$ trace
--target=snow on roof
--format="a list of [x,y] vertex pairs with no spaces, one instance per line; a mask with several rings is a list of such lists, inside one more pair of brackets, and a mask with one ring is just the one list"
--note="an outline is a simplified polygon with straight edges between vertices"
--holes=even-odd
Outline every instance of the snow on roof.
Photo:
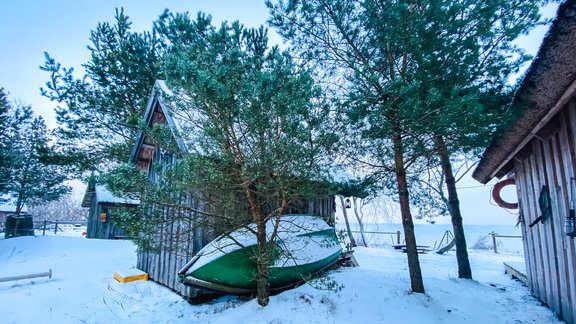
[[203,124],[201,115],[197,113],[194,109],[187,109],[195,104],[193,100],[194,94],[187,93],[184,89],[177,89],[176,93],[168,86],[164,80],[156,80],[156,86],[160,91],[156,92],[158,100],[161,105],[168,123],[180,148],[185,154],[192,150],[198,152],[203,150],[197,145],[198,141],[197,135],[200,128],[197,126]]
[[157,86],[165,93],[170,96],[173,96],[174,94],[171,89],[167,86],[165,81],[163,80],[157,80],[156,83]]
[[124,204],[131,205],[137,205],[141,202],[136,199],[125,198],[116,196],[111,192],[103,185],[96,184],[95,187],[96,195],[96,199],[98,203]]

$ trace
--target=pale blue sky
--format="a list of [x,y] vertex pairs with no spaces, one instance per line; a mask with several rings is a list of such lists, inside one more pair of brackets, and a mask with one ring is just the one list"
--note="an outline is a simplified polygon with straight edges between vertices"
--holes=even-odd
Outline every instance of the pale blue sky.
[[[55,125],[53,110],[53,104],[41,96],[39,89],[48,79],[47,73],[40,71],[38,67],[44,63],[43,51],[47,51],[53,57],[67,67],[74,67],[80,77],[81,65],[89,60],[89,53],[86,47],[89,43],[90,32],[100,22],[106,21],[113,22],[116,7],[123,7],[133,23],[133,29],[137,31],[150,30],[152,23],[166,7],[174,12],[187,11],[194,15],[200,10],[213,16],[215,22],[238,20],[248,26],[258,26],[265,23],[269,13],[264,4],[264,0],[174,0],[165,1],[142,0],[111,0],[89,1],[67,0],[20,0],[18,1],[0,1],[0,40],[2,44],[0,52],[0,87],[4,87],[9,92],[10,97],[32,105],[35,111],[46,119],[50,128]],[[540,28],[529,36],[524,38],[519,42],[531,53],[535,53],[540,43],[546,29]],[[555,5],[546,11],[546,16],[553,16]],[[272,41],[281,42],[280,38],[271,31]]]
[[[122,7],[133,23],[133,30],[137,31],[150,30],[153,22],[165,7],[176,13],[187,11],[194,15],[200,10],[213,16],[214,22],[238,20],[247,26],[255,27],[265,23],[269,14],[262,0],[172,0],[168,1],[138,0],[111,0],[89,1],[67,0],[24,0],[12,1],[0,1],[0,86],[6,89],[11,98],[33,106],[36,113],[44,117],[49,127],[54,127],[55,123],[53,110],[54,104],[40,95],[39,89],[48,79],[47,73],[40,71],[38,67],[44,63],[43,51],[47,52],[66,67],[74,67],[77,71],[76,76],[81,77],[81,64],[89,61],[89,51],[85,48],[89,43],[90,32],[100,22],[114,20],[115,8]],[[498,207],[489,204],[491,185],[481,188],[473,188],[460,191],[463,210],[466,224],[515,224],[516,217]],[[535,54],[547,28],[542,27],[518,41],[530,54]],[[466,178],[458,187],[478,186],[479,183]],[[554,17],[556,5],[551,5],[545,11],[545,16]],[[271,31],[271,42],[281,42],[280,38]],[[449,222],[449,218],[445,217],[439,221],[443,223]]]
[[[133,23],[132,28],[136,31],[150,30],[153,22],[166,7],[173,12],[190,12],[193,16],[199,11],[210,13],[215,22],[239,20],[246,26],[256,26],[265,24],[268,14],[263,0],[245,0],[239,1],[227,0],[204,0],[172,1],[132,0],[114,1],[110,0],[90,1],[66,0],[19,0],[19,1],[0,1],[0,39],[2,43],[0,54],[0,85],[10,93],[10,97],[32,105],[35,111],[44,117],[52,128],[55,124],[52,110],[53,104],[41,96],[39,89],[48,79],[48,74],[37,68],[44,63],[43,51],[47,52],[65,67],[74,67],[77,71],[76,75],[81,77],[81,64],[89,61],[89,51],[85,48],[89,43],[90,32],[100,22],[106,21],[113,22],[116,8],[122,6]],[[277,35],[272,39],[278,42],[281,39]]]

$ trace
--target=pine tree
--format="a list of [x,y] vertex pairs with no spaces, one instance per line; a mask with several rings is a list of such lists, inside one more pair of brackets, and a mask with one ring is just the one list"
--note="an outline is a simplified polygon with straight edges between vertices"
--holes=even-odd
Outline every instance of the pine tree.
[[322,130],[329,120],[328,112],[322,102],[320,93],[308,71],[294,62],[289,55],[275,47],[269,49],[267,32],[264,28],[248,29],[236,22],[222,26],[196,42],[173,48],[166,60],[167,80],[180,94],[175,115],[188,125],[186,142],[195,144],[195,153],[184,160],[188,169],[184,176],[190,187],[205,191],[207,197],[218,191],[218,197],[228,197],[228,201],[221,201],[224,205],[232,207],[241,199],[246,207],[225,211],[222,216],[234,213],[239,221],[248,219],[257,225],[257,252],[254,256],[257,267],[258,304],[267,306],[269,296],[268,269],[277,228],[267,229],[270,219],[278,219],[294,202],[318,197],[319,193],[327,194],[321,183],[327,162],[323,148],[330,139]]
[[[416,17],[410,43],[412,54],[410,58],[414,66],[412,77],[417,83],[418,90],[414,94],[420,104],[415,109],[415,115],[423,116],[411,125],[412,130],[425,134],[423,146],[427,148],[427,154],[435,163],[427,161],[425,167],[439,167],[442,172],[446,192],[445,201],[452,221],[456,244],[456,251],[460,278],[472,279],[472,274],[469,262],[452,161],[462,158],[474,158],[474,151],[486,147],[496,125],[507,123],[503,102],[513,92],[508,84],[510,75],[517,72],[520,66],[530,58],[513,41],[539,23],[539,7],[544,1],[517,0],[513,1],[493,0],[480,2],[469,0],[447,2],[437,1],[413,2],[408,8]],[[371,0],[365,2],[372,19],[366,20],[374,24],[373,28],[377,28],[377,22],[388,17],[388,13],[384,12],[380,2]]]
[[9,143],[7,130],[8,128],[8,119],[9,105],[7,96],[3,88],[0,88],[0,203],[3,200],[2,195],[6,193],[7,185],[6,179],[8,178],[11,156],[9,152]]
[[[271,23],[307,57],[346,81],[341,86],[350,109],[351,126],[364,132],[362,136],[369,143],[364,155],[369,157],[369,164],[382,172],[394,170],[407,241],[409,265],[414,291],[423,292],[415,251],[410,252],[415,245],[411,238],[412,234],[409,193],[412,186],[407,180],[418,178],[418,173],[429,167],[440,167],[444,173],[448,194],[447,202],[457,240],[457,254],[460,278],[472,278],[468,259],[451,160],[475,148],[482,147],[496,125],[502,122],[498,99],[510,92],[506,86],[507,79],[528,57],[511,41],[538,23],[538,6],[547,1],[505,0],[480,1],[392,1],[370,0],[363,1],[329,0],[325,1],[280,1],[276,4],[266,1],[272,13]],[[397,162],[392,166],[386,165],[386,158]]]
[[[187,145],[188,153],[179,155],[176,164],[157,165],[159,175],[152,181],[130,166],[122,166],[103,177],[113,191],[131,192],[140,198],[140,205],[136,210],[123,212],[121,218],[134,231],[141,233],[153,233],[171,219],[182,219],[182,214],[168,215],[164,208],[178,209],[195,216],[185,219],[192,224],[190,230],[197,226],[214,228],[216,233],[225,233],[251,223],[256,224],[257,248],[252,256],[256,269],[257,295],[259,304],[265,306],[269,301],[268,266],[273,254],[273,244],[277,228],[266,228],[273,223],[278,224],[279,216],[304,201],[328,196],[330,188],[324,177],[325,169],[330,163],[325,149],[334,141],[329,131],[324,131],[330,120],[328,106],[323,104],[322,93],[307,69],[293,61],[289,55],[275,47],[269,48],[267,32],[263,27],[255,29],[244,28],[239,22],[225,23],[218,28],[211,25],[209,18],[201,14],[193,21],[186,15],[165,13],[155,25],[158,31],[181,36],[164,38],[164,58],[166,82],[175,95],[163,94],[173,118],[178,125],[178,137]],[[176,154],[173,133],[162,125],[144,131],[167,155]],[[140,247],[154,248],[143,234]],[[140,212],[146,213],[147,217],[143,222]]]
[[412,213],[410,207],[408,175],[411,167],[421,156],[421,149],[418,143],[421,135],[409,127],[417,116],[415,108],[417,102],[414,97],[417,87],[412,75],[414,68],[411,58],[410,38],[414,29],[414,16],[403,1],[387,1],[380,3],[386,16],[369,23],[372,18],[364,3],[351,0],[312,1],[280,1],[274,4],[270,1],[266,1],[271,13],[270,25],[278,28],[280,33],[290,41],[304,58],[313,62],[326,74],[336,80],[343,80],[338,84],[342,99],[342,113],[348,117],[348,128],[357,132],[360,141],[353,148],[355,159],[368,159],[376,174],[386,174],[395,180],[384,179],[384,183],[395,191],[399,202],[407,249],[408,263],[412,292],[425,293],[417,250]]
[[116,24],[101,23],[91,32],[89,49],[92,60],[82,65],[87,74],[79,78],[74,77],[74,68],[65,68],[47,53],[45,53],[45,64],[40,68],[49,74],[49,80],[42,90],[42,94],[57,104],[56,113],[59,126],[56,133],[68,157],[69,162],[75,164],[79,172],[105,169],[112,163],[117,163],[126,161],[139,128],[138,124],[153,84],[161,75],[157,39],[149,32],[140,33],[132,32],[129,18],[122,10],[116,9]]
[[42,118],[33,116],[31,108],[27,106],[18,105],[12,108],[7,118],[6,136],[10,144],[8,152],[11,158],[5,182],[5,191],[10,197],[16,208],[16,214],[19,215],[24,205],[32,205],[55,200],[71,189],[63,183],[67,178],[66,170],[58,166],[47,164],[43,161],[43,155],[51,150],[49,143],[49,133]]

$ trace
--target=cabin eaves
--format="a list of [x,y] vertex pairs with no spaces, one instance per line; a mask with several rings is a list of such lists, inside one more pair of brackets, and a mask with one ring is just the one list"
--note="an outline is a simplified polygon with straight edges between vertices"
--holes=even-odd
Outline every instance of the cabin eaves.
[[546,132],[544,128],[552,118],[568,101],[574,94],[576,90],[576,1],[566,1],[560,5],[556,17],[539,50],[537,55],[522,81],[520,86],[515,95],[511,107],[520,116],[506,128],[501,136],[497,137],[485,151],[481,160],[472,176],[484,185],[494,177],[501,178],[512,170],[513,159],[533,138],[538,137],[540,132]]

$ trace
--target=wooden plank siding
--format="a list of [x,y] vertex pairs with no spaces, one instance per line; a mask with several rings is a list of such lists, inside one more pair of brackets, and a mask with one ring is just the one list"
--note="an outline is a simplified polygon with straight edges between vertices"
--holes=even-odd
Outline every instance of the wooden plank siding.
[[[559,153],[561,156],[564,175],[562,178],[564,182],[564,199],[563,209],[564,215],[567,215],[569,208],[576,208],[576,206],[569,204],[571,202],[576,205],[576,189],[572,185],[572,179],[576,178],[576,140],[574,131],[576,128],[576,100],[572,99],[568,104],[567,108],[562,111],[562,126],[560,129]],[[571,311],[571,317],[565,315],[564,317],[569,321],[576,322],[576,246],[574,238],[567,239],[564,227],[562,230],[558,235],[562,235],[565,239],[561,241],[561,256],[564,260],[565,268],[565,275],[567,295],[563,301],[566,305],[564,313],[568,314]]]
[[[572,176],[570,176],[567,166],[570,166],[563,157],[562,143],[567,144],[566,135],[567,121],[563,120],[558,132],[550,139],[550,153],[554,158],[553,163],[555,189],[552,195],[553,214],[560,216],[552,218],[553,224],[552,229],[554,238],[561,238],[553,241],[555,251],[558,279],[557,277],[558,292],[559,290],[558,299],[560,313],[563,313],[565,309],[569,312],[574,298],[574,293],[570,288],[570,282],[575,280],[566,276],[570,273],[570,270],[564,249],[567,241],[571,240],[565,234],[565,217],[569,214],[570,192],[570,184]],[[567,287],[566,293],[562,293],[562,287]]]
[[[533,213],[531,207],[529,196],[530,192],[528,188],[528,181],[527,177],[516,177],[516,185],[521,213],[521,228],[523,239],[523,243],[525,254],[526,270],[527,268],[528,285],[531,291],[537,296],[538,272],[536,269],[535,254],[536,248],[532,233],[525,224],[530,223],[530,217]],[[516,162],[516,174],[524,174],[524,163]]]
[[[555,232],[561,232],[561,228],[558,228],[557,221],[560,215],[558,207],[559,203],[558,198],[562,195],[557,193],[561,190],[557,183],[557,164],[558,158],[554,152],[554,148],[557,137],[557,132],[542,144],[542,149],[543,168],[539,168],[545,175],[545,180],[548,185],[551,201],[552,215],[545,223],[550,223],[543,227],[546,238],[545,242],[548,253],[548,262],[547,267],[550,269],[560,269],[558,262],[556,243],[560,241],[555,239]],[[553,309],[561,309],[559,286],[560,282],[560,272],[558,270],[550,272],[550,286],[548,299]],[[546,157],[553,157],[551,159]]]
[[[576,188],[572,188],[572,179],[576,177],[576,139],[574,130],[576,129],[576,103],[574,97],[568,104],[553,120],[555,124],[543,135],[535,137],[529,144],[532,152],[527,156],[518,157],[513,164],[522,217],[521,221],[527,270],[528,286],[535,296],[539,298],[561,316],[567,323],[573,323],[576,319],[576,247],[574,238],[566,236],[565,221],[576,195]],[[538,200],[543,185],[547,186],[550,192],[552,216],[543,223],[539,222],[530,228],[530,224],[541,215]]]
[[[137,268],[147,273],[150,279],[171,289],[185,298],[192,298],[197,296],[197,290],[183,285],[178,281],[177,272],[205,245],[215,236],[209,230],[205,230],[193,224],[195,215],[181,208],[164,208],[163,215],[166,220],[177,219],[173,221],[167,221],[165,226],[161,227],[156,238],[157,250],[153,252],[138,251]],[[306,204],[308,210],[299,210],[289,209],[287,213],[306,213],[321,216],[333,224],[335,207],[333,197],[311,201]],[[198,208],[203,208],[201,203]]]
[[[90,210],[87,221],[86,238],[107,239],[124,238],[127,234],[125,229],[115,225],[112,216],[110,209],[115,206],[112,204],[98,203],[94,197],[91,202]],[[105,222],[102,222],[100,214],[103,212],[107,212],[108,216]]]

